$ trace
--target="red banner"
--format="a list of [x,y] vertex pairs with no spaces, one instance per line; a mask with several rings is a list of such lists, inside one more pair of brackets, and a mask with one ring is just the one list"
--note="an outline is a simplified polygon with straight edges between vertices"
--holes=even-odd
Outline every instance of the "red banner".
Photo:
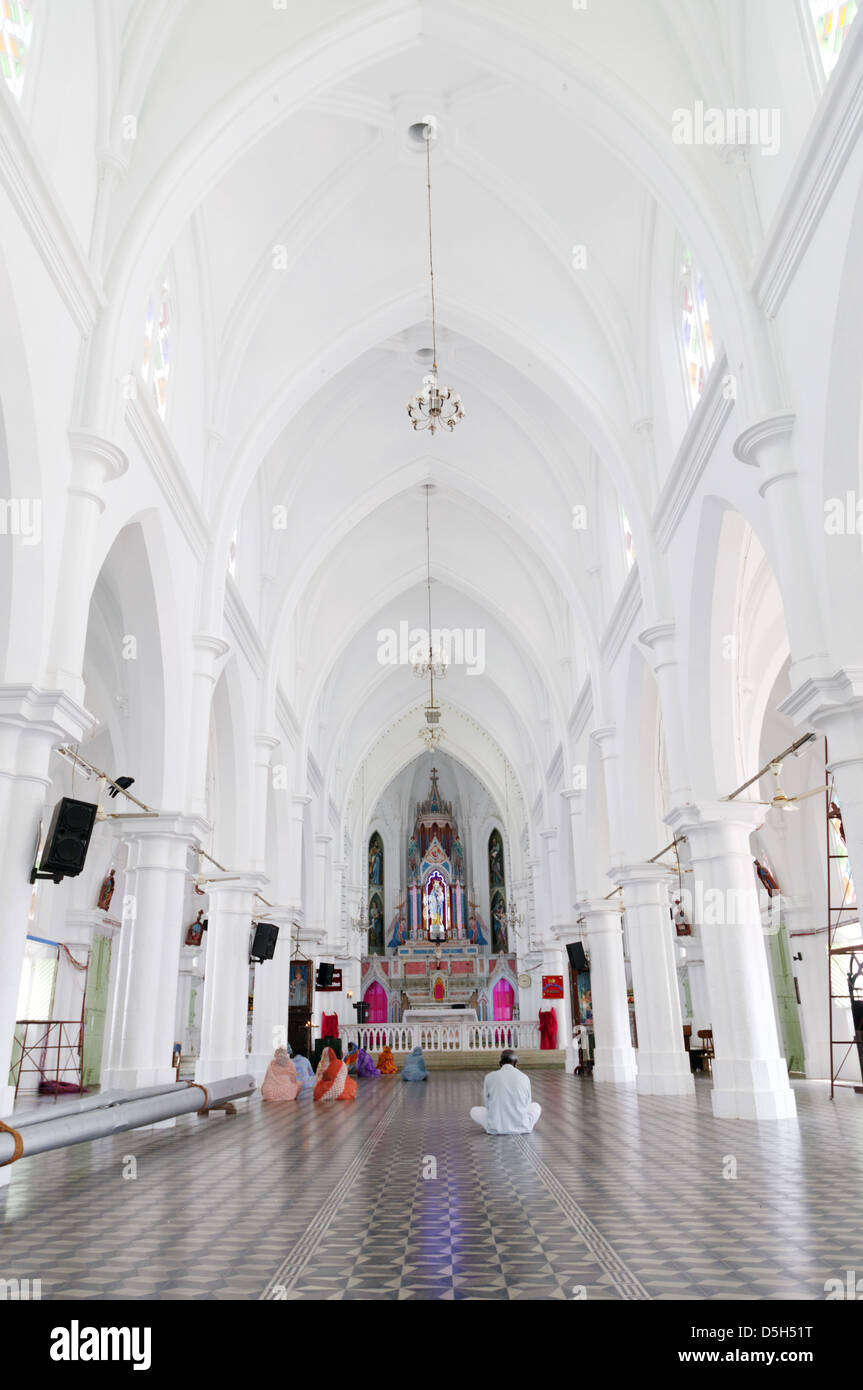
[[548,976],[542,976],[542,999],[564,999],[564,977],[561,975],[550,975]]

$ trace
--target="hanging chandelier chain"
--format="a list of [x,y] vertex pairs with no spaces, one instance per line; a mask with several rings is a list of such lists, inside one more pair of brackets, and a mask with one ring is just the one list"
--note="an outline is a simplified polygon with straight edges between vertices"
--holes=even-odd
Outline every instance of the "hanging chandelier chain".
[[435,284],[434,277],[433,254],[432,217],[432,207],[430,173],[431,123],[427,123],[425,131],[426,140],[427,172],[428,228],[429,255],[433,348],[433,371],[437,373],[436,324]]

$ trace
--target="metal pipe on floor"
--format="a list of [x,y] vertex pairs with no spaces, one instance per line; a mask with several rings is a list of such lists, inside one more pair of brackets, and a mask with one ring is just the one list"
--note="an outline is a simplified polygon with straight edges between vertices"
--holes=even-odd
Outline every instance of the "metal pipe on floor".
[[183,1087],[177,1092],[126,1100],[106,1108],[51,1118],[40,1124],[27,1124],[22,1131],[16,1130],[12,1115],[4,1123],[8,1128],[0,1133],[0,1166],[24,1157],[78,1143],[85,1142],[153,1124],[182,1115],[207,1110],[232,1100],[248,1097],[257,1087],[251,1074],[209,1083],[206,1087],[198,1083]]
[[22,1126],[37,1124],[90,1110],[109,1107],[125,1101],[136,1100],[185,1090],[190,1083],[184,1081],[167,1083],[133,1090],[121,1089],[108,1090],[97,1094],[71,1098],[53,1105],[47,1104],[6,1117],[5,1121],[19,1131]]

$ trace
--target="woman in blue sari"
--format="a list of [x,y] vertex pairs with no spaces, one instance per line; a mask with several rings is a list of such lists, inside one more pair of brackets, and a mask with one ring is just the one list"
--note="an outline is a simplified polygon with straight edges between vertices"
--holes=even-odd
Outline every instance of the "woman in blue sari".
[[423,1056],[421,1047],[417,1046],[407,1056],[402,1069],[402,1079],[406,1081],[424,1081],[428,1080],[428,1074]]
[[315,1073],[307,1057],[302,1053],[298,1052],[293,1058],[294,1065],[297,1076],[302,1084],[302,1093],[308,1090],[313,1090],[315,1085]]

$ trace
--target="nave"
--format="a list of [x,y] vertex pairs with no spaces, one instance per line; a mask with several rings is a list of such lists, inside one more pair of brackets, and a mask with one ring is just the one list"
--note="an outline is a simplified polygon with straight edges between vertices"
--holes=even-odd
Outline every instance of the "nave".
[[[863,1195],[836,1163],[836,1154],[863,1144],[863,1116],[852,1095],[832,1104],[818,1084],[796,1083],[797,1118],[768,1127],[713,1117],[708,1083],[697,1083],[695,1104],[594,1085],[559,1071],[534,1071],[530,1081],[544,1114],[533,1135],[487,1137],[467,1117],[481,1089],[479,1072],[432,1072],[427,1086],[403,1085],[399,1078],[362,1081],[357,1102],[347,1105],[247,1103],[236,1116],[186,1117],[172,1130],[143,1132],[62,1150],[23,1167],[6,1201],[1,1241],[7,1265],[43,1273],[42,1298],[62,1300],[588,1300],[824,1300],[828,1279],[843,1279],[858,1258]],[[124,1158],[134,1153],[138,1177],[124,1179]]]

